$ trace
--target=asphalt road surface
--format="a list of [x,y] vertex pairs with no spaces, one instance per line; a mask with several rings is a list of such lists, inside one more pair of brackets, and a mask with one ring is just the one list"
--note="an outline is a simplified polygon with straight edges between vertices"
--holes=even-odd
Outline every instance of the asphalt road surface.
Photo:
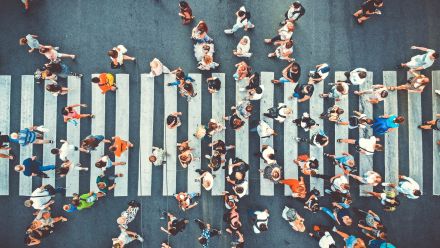
[[[39,35],[41,43],[59,46],[62,51],[79,55],[75,61],[67,61],[72,70],[84,74],[81,99],[83,103],[91,104],[91,85],[87,80],[91,74],[110,70],[106,50],[123,43],[137,60],[135,64],[128,62],[119,73],[128,73],[130,77],[130,140],[139,145],[139,128],[140,74],[149,72],[149,61],[156,56],[170,68],[182,67],[188,72],[198,73],[190,35],[192,26],[182,26],[178,14],[177,1],[142,0],[66,1],[34,0],[30,11],[24,14],[18,1],[1,1],[0,10],[0,75],[12,75],[11,116],[11,131],[20,128],[20,75],[30,75],[45,62],[45,58],[36,52],[28,54],[27,49],[18,45],[18,39],[29,33]],[[298,24],[294,36],[295,43],[294,56],[303,68],[302,82],[306,80],[306,70],[324,61],[331,65],[332,71],[328,79],[333,80],[335,71],[344,71],[361,66],[374,73],[373,82],[382,82],[382,71],[395,71],[397,64],[410,58],[415,53],[408,48],[415,45],[439,49],[439,23],[440,1],[426,0],[412,1],[408,0],[386,1],[382,16],[376,16],[360,27],[351,16],[361,4],[361,0],[302,0],[307,12]],[[119,234],[116,219],[129,200],[136,199],[142,203],[142,209],[129,229],[142,233],[145,240],[143,244],[133,242],[129,247],[156,247],[168,237],[158,229],[167,224],[159,218],[160,209],[167,209],[191,220],[201,218],[220,228],[225,226],[222,220],[224,210],[221,198],[203,193],[199,206],[187,212],[178,211],[174,198],[162,196],[162,168],[153,168],[152,197],[137,197],[138,159],[136,147],[130,154],[128,197],[108,197],[90,209],[70,214],[64,213],[60,207],[69,200],[57,196],[54,215],[64,214],[70,221],[58,224],[54,233],[42,241],[41,247],[111,247],[111,239]],[[243,4],[251,12],[255,29],[246,33],[251,39],[251,49],[254,54],[250,61],[255,71],[275,72],[277,78],[286,63],[266,57],[273,47],[264,44],[262,40],[273,36],[290,1],[276,0],[245,1],[233,0],[192,0],[190,3],[197,21],[203,19],[209,25],[209,33],[215,42],[215,60],[221,64],[215,72],[224,72],[229,81],[226,85],[226,109],[235,102],[235,87],[232,77],[234,66],[240,60],[231,54],[244,30],[230,36],[225,35],[222,31],[235,23],[234,13]],[[376,211],[382,217],[387,228],[390,241],[398,247],[437,247],[440,240],[438,233],[440,213],[437,209],[440,201],[432,192],[432,134],[423,134],[423,144],[416,144],[423,149],[424,196],[417,200],[403,199],[398,210],[392,213],[383,212],[377,200],[354,195],[353,206]],[[275,185],[275,196],[265,197],[259,195],[259,178],[257,168],[251,167],[250,178],[255,187],[248,196],[239,202],[247,247],[318,247],[307,234],[293,232],[281,217],[281,212],[285,204],[300,209],[308,229],[314,224],[332,224],[322,213],[313,214],[301,210],[303,204],[283,195],[283,186]],[[19,177],[12,168],[19,160],[10,163],[9,195],[0,197],[0,247],[11,248],[22,247],[25,228],[33,219],[31,211],[23,206],[24,197],[18,194]],[[254,235],[246,215],[247,209],[269,208],[271,215],[268,233]],[[198,227],[192,222],[183,233],[171,238],[172,247],[197,248]],[[420,151],[408,149],[408,129],[404,124],[399,131],[399,165],[401,174],[408,174],[408,154]],[[106,102],[106,136],[114,135],[115,105],[114,96],[109,96]],[[43,87],[35,86],[35,122],[42,123]],[[429,85],[422,96],[422,115],[424,120],[430,118],[432,98]],[[204,84],[202,111],[202,122],[206,123],[211,116],[211,101]],[[211,241],[211,247],[229,247],[230,237],[224,235]],[[163,101],[155,105],[155,126],[162,126]],[[406,93],[398,93],[399,113],[407,115]],[[383,153],[374,157],[374,170],[384,174]],[[177,190],[186,188],[185,172],[177,172]],[[89,176],[80,176],[80,192],[89,191]],[[275,145],[282,159],[283,136],[281,131],[275,139]],[[163,128],[154,136],[154,145],[163,146]],[[57,137],[66,137],[66,126],[58,120]],[[185,122],[177,139],[182,140],[188,136],[188,128]],[[178,111],[187,111],[186,100],[178,98]],[[90,133],[90,125],[81,125],[81,138]],[[275,102],[283,101],[282,89],[275,89]],[[225,141],[230,144],[234,142],[234,133],[228,130]],[[162,99],[164,92],[156,86],[155,99]],[[404,71],[398,71],[398,82],[403,81],[406,76]],[[325,174],[333,174],[333,168],[325,163]],[[66,98],[58,97],[58,106],[65,106]],[[333,138],[333,127],[326,124],[325,129]],[[307,152],[309,147],[299,145],[298,153]],[[250,155],[258,151],[258,145],[251,145]],[[34,153],[41,156],[42,147],[34,147]],[[251,135],[250,145],[258,142],[257,136]],[[250,164],[259,164],[258,158],[251,156]],[[384,111],[380,105],[375,111],[375,117]],[[307,104],[299,107],[300,112],[308,110]],[[212,73],[202,72],[204,80]],[[430,70],[439,70],[438,62]],[[57,180],[57,185],[64,185],[64,180]],[[334,150],[333,143],[325,151]],[[41,183],[34,178],[34,187]],[[209,148],[203,147],[202,153],[207,153]],[[338,247],[343,247],[342,241],[338,239]],[[86,162],[86,156],[81,156],[81,161]],[[358,192],[358,187],[354,186],[353,192]],[[257,121],[257,113],[252,120]]]

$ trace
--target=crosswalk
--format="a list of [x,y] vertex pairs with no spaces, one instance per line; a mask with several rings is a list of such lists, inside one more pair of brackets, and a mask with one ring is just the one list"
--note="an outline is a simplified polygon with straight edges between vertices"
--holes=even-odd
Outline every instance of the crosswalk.
[[[163,168],[162,195],[170,196],[179,191],[202,192],[200,182],[193,181],[197,174],[196,169],[204,168],[201,141],[193,136],[196,127],[202,123],[202,99],[210,93],[202,91],[205,78],[200,74],[190,72],[189,76],[195,80],[193,84],[198,95],[188,102],[188,111],[182,115],[182,120],[188,123],[188,137],[196,159],[188,168],[186,188],[177,188],[177,171],[182,169],[178,160],[176,143],[182,141],[177,139],[180,128],[172,129],[166,128],[166,118],[170,113],[177,112],[179,95],[176,88],[161,85],[175,81],[174,75],[165,74],[164,79],[148,77],[146,73],[140,75],[140,93],[139,108],[130,106],[128,99],[130,95],[130,74],[116,74],[117,90],[114,97],[116,118],[114,122],[115,130],[114,134],[125,140],[129,140],[132,126],[140,127],[138,141],[134,145],[138,147],[138,164],[129,164],[128,155],[134,151],[127,151],[115,161],[128,162],[123,166],[115,166],[115,173],[121,173],[125,176],[117,179],[117,186],[114,191],[114,196],[127,196],[130,187],[136,187],[138,196],[152,196],[153,170],[148,158],[154,146],[159,146],[153,142],[157,130],[163,130],[163,146],[168,154],[166,164]],[[95,84],[91,88],[91,106],[81,109],[84,113],[94,113],[95,119],[78,122],[76,126],[67,122],[66,137],[57,137],[57,124],[62,117],[57,99],[48,92],[44,93],[44,103],[41,109],[34,106],[36,86],[32,75],[21,75],[21,84],[12,84],[11,76],[0,74],[0,132],[5,133],[37,125],[43,125],[52,131],[44,134],[46,138],[58,142],[43,145],[41,161],[45,164],[53,164],[57,161],[51,151],[63,139],[79,147],[80,140],[85,138],[80,135],[81,125],[90,125],[90,133],[94,135],[106,135],[106,126],[106,97]],[[387,182],[398,182],[399,167],[404,161],[399,161],[399,146],[408,146],[409,152],[408,159],[409,176],[418,181],[423,190],[424,181],[432,180],[432,195],[440,195],[440,156],[437,143],[440,138],[440,132],[433,131],[432,171],[424,172],[424,159],[432,155],[423,153],[422,133],[417,127],[422,119],[422,95],[415,93],[407,94],[408,107],[399,104],[397,93],[391,92],[382,104],[384,114],[404,114],[408,128],[408,137],[399,137],[399,132],[390,132],[383,137],[385,146],[384,157],[384,177]],[[283,167],[284,178],[298,178],[300,173],[293,161],[298,155],[298,145],[293,139],[298,136],[298,128],[291,121],[302,115],[297,110],[301,104],[309,104],[309,111],[322,129],[329,127],[334,129],[335,136],[330,138],[334,145],[334,151],[327,151],[338,155],[349,150],[348,145],[335,142],[335,138],[349,138],[348,126],[336,125],[323,121],[318,117],[324,111],[325,101],[331,101],[317,97],[328,87],[326,83],[346,79],[342,71],[336,71],[333,80],[328,79],[316,85],[313,97],[307,103],[298,103],[287,98],[293,93],[294,83],[275,86],[270,81],[277,76],[272,72],[261,72],[261,82],[264,87],[264,96],[262,100],[252,103],[260,107],[260,115],[250,117],[254,120],[264,119],[273,127],[273,120],[263,117],[264,112],[282,101],[294,110],[293,115],[281,125],[274,125],[282,128],[276,133],[284,133],[283,143],[276,145],[275,149],[284,150]],[[220,78],[223,86],[219,92],[211,95],[212,102],[211,117],[223,123],[223,116],[231,114],[226,102],[229,93],[225,92],[225,84],[235,84],[235,103],[241,102],[246,93],[238,89],[244,87],[244,82],[235,82],[231,75],[213,72],[212,76]],[[96,177],[102,172],[93,165],[104,154],[109,152],[101,145],[89,155],[85,155],[89,164],[82,164],[90,168],[88,173],[71,170],[66,177],[66,195],[72,195],[80,190],[80,178],[89,177],[89,190],[96,191]],[[0,195],[10,195],[10,188],[18,188],[18,195],[29,196],[32,191],[32,178],[19,174],[19,185],[11,185],[9,178],[18,174],[12,169],[15,164],[5,159],[0,159]],[[245,126],[235,132],[235,155],[246,162],[250,160],[250,150],[259,150],[263,144],[274,145],[273,138],[261,139],[259,144],[250,144],[249,133],[251,119],[247,120]],[[353,97],[335,103],[346,111],[341,118],[348,121],[351,104],[359,105],[359,110],[369,116],[380,114],[368,101],[368,97],[359,97],[358,103],[352,102]],[[80,78],[69,76],[67,80],[67,86],[70,90],[67,96],[67,105],[81,103],[82,85],[89,82],[89,78]],[[261,176],[249,179],[250,195],[256,187],[262,196],[273,196],[276,192],[274,184]],[[21,87],[20,96],[20,127],[10,127],[11,111],[19,111],[11,108],[11,93],[14,87]],[[440,110],[440,100],[433,91],[440,88],[440,71],[432,71],[432,119]],[[214,186],[210,195],[219,196],[226,188],[224,170],[215,171]],[[358,160],[359,174],[373,169],[373,156],[360,155]],[[397,85],[397,71],[383,71],[382,75],[383,81],[374,84]],[[324,164],[323,149],[309,146],[310,155],[321,161],[318,173],[324,173]],[[17,160],[21,161],[34,155],[34,146],[20,147],[20,152],[15,152]],[[324,185],[321,179],[310,178],[310,188],[316,188],[323,193]],[[359,90],[368,89],[373,85],[373,72],[367,72],[367,79]],[[162,122],[154,121],[155,106],[163,105]],[[284,87],[283,99],[275,100],[275,87]],[[55,185],[55,172],[51,171],[43,182]],[[225,140],[225,132],[219,132],[212,137],[212,142],[219,139]],[[372,130],[359,130],[359,137],[366,137],[372,135]],[[80,160],[79,152],[75,152],[70,158],[76,165]],[[129,171],[138,171],[137,183],[129,177]],[[155,99],[154,92],[164,90],[164,99]],[[42,123],[34,123],[34,113],[44,117]],[[258,166],[251,166],[251,170],[264,169],[265,165],[261,159]],[[363,190],[372,190],[371,186],[360,186],[359,196]],[[398,143],[401,138],[407,138],[411,141],[407,144]],[[335,174],[342,173],[339,167],[330,168]],[[284,195],[291,195],[290,189],[286,185]],[[134,116],[139,116],[139,124],[132,121]],[[94,73],[91,77],[99,76]]]

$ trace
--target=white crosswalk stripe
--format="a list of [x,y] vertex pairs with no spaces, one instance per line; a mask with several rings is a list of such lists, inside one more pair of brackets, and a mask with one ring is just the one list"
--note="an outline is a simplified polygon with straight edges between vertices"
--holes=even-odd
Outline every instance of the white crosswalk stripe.
[[[365,172],[373,170],[373,156],[360,154],[359,157],[359,166],[358,164],[359,171],[359,175],[363,175]],[[359,97],[359,108],[360,112],[365,114],[368,117],[373,117],[373,107],[371,103],[369,103],[370,96],[371,95],[367,94]],[[359,86],[359,91],[369,90],[373,87],[373,73],[367,71],[367,76],[365,82]],[[359,129],[359,137],[368,138],[372,135],[372,130],[369,128]],[[372,186],[368,185],[362,185],[358,188],[360,188],[360,196],[369,196],[363,191],[371,191],[373,190]]]
[[[169,196],[177,192],[176,183],[176,170],[181,168],[177,158],[177,134],[181,127],[169,130],[166,126],[166,118],[169,114],[177,111],[177,102],[178,96],[176,87],[170,87],[157,84],[161,79],[149,77],[145,74],[141,74],[140,101],[140,113],[130,112],[129,104],[130,82],[129,74],[116,74],[116,81],[119,89],[115,92],[116,104],[115,135],[129,141],[130,116],[140,114],[140,125],[139,150],[139,167],[128,165],[128,151],[115,161],[127,162],[126,166],[116,166],[115,173],[124,173],[124,178],[118,178],[114,196],[127,196],[130,188],[128,175],[129,170],[138,170],[137,192],[138,196],[152,196],[153,169],[148,157],[152,151],[155,128],[164,128],[164,146],[168,153],[167,162],[163,169],[162,195]],[[22,75],[21,80],[21,89],[20,130],[34,125],[43,124],[51,131],[44,135],[46,139],[54,140],[54,144],[43,144],[43,158],[38,158],[44,165],[55,164],[56,158],[49,152],[53,147],[60,146],[59,140],[63,139],[79,147],[80,140],[86,137],[80,137],[80,125],[67,124],[67,137],[56,137],[57,121],[61,117],[60,108],[57,104],[57,98],[45,91],[43,109],[34,109],[34,78],[30,75]],[[408,164],[410,176],[418,182],[423,190],[423,160],[422,131],[416,127],[422,122],[422,94],[407,93],[409,109],[400,108],[396,92],[390,92],[383,104],[385,114],[400,114],[405,116],[408,127],[408,137],[401,137],[412,141],[407,144],[410,152]],[[292,121],[303,113],[297,112],[299,104],[294,100],[287,100],[294,90],[295,84],[287,83],[275,87],[283,87],[284,97],[283,101],[293,110],[293,116],[287,119],[282,126],[284,130],[284,143],[279,145],[284,149],[284,160],[283,169],[285,178],[299,178],[298,168],[292,161],[298,156],[298,144],[292,139],[298,136],[298,129]],[[188,103],[188,113],[183,113],[182,119],[188,119],[188,137],[194,150],[194,157],[204,157],[201,153],[201,141],[193,137],[194,129],[202,122],[202,98],[209,93],[202,91],[203,78],[201,74],[192,73],[188,75],[195,79],[194,86],[198,95]],[[383,136],[385,146],[384,157],[385,172],[384,181],[397,183],[399,172],[399,155],[399,131],[394,131]],[[96,177],[102,172],[93,165],[104,154],[108,153],[102,143],[90,156],[89,173],[80,173],[75,170],[71,171],[66,178],[67,195],[78,193],[80,177],[90,177],[90,190],[96,191]],[[91,122],[91,135],[106,135],[105,114],[106,97],[96,85],[92,85],[91,104],[88,110],[96,116]],[[0,89],[2,93],[0,100],[0,131],[5,134],[15,130],[10,127],[11,101],[11,76],[0,76]],[[228,76],[223,73],[215,73],[211,76],[220,78],[222,85],[221,91],[212,95],[212,118],[222,122],[222,117],[230,112],[225,103],[226,95],[225,88]],[[271,72],[261,72],[261,81],[265,88],[265,95],[262,100],[253,104],[260,104],[260,117],[268,122],[273,128],[273,119],[263,118],[263,113],[276,104],[274,97],[274,85],[270,81],[275,75]],[[249,120],[245,126],[235,133],[235,155],[249,163],[249,150],[257,147],[253,144],[249,144]],[[318,95],[323,92],[325,81],[315,85],[314,96],[309,100],[310,114],[320,125],[320,129],[334,124],[321,121],[319,116],[324,110],[324,101]],[[440,195],[440,155],[437,143],[440,138],[440,132],[433,131],[433,184],[432,195]],[[89,79],[84,78],[68,77],[69,94],[67,96],[67,105],[81,103],[81,83],[89,83]],[[7,159],[0,159],[0,195],[10,195],[9,177],[16,173]],[[260,176],[259,180],[250,179],[249,183],[252,195],[252,188],[259,187],[261,196],[274,196],[275,186],[268,180]],[[195,182],[194,178],[198,175],[195,170],[204,167],[199,160],[192,163],[188,169],[187,190],[191,192],[201,192],[200,182]],[[432,118],[436,119],[435,114],[440,113],[440,100],[434,92],[440,82],[440,71],[433,71],[432,76]],[[18,194],[24,196],[29,195],[32,191],[32,178],[21,174],[19,178]],[[220,195],[225,189],[224,169],[215,172],[214,186],[211,195]],[[359,155],[359,175],[373,168],[373,156]],[[359,110],[372,118],[374,105],[368,103],[369,95],[359,97]],[[383,84],[389,86],[397,85],[397,71],[383,71]],[[310,156],[317,158],[320,162],[319,174],[324,172],[323,149],[310,146]],[[164,104],[164,123],[154,126],[154,118],[155,106]],[[20,163],[33,155],[33,145],[20,147],[19,158]],[[348,138],[348,126],[335,125],[335,138]],[[348,98],[335,103],[346,111],[341,118],[348,122],[350,103]],[[310,178],[310,189],[315,188],[322,192],[324,188],[323,180]],[[368,71],[365,83],[360,86],[360,90],[370,89],[373,84],[373,73]],[[338,155],[349,150],[347,144],[340,144],[331,139],[335,146],[334,154]],[[239,90],[243,86],[243,82],[236,82],[236,104],[244,98],[245,93]],[[154,91],[164,87],[164,101],[154,102]],[[44,123],[34,123],[34,112],[44,114]],[[372,135],[372,129],[359,130],[359,137],[368,137]],[[54,171],[50,171],[44,182],[55,184]],[[163,82],[167,83],[175,81],[175,76],[165,73]],[[219,139],[225,140],[225,131],[212,136],[212,142]],[[79,160],[79,151],[70,155],[69,159],[76,164]],[[336,71],[334,81],[346,79],[342,71]],[[261,140],[258,149],[264,144],[273,145],[273,138]],[[359,194],[363,196],[362,190],[372,190],[372,186],[361,186]],[[286,196],[292,193],[287,185],[283,191]],[[258,167],[264,169],[265,163],[261,160]],[[338,168],[330,168],[338,174],[342,171]],[[317,131],[310,131],[310,136]]]
[[[28,128],[34,125],[33,121],[34,101],[34,77],[31,75],[22,75],[21,94],[21,116],[20,129]],[[19,195],[24,196],[29,196],[32,191],[32,178],[24,175],[20,172],[19,191]],[[20,163],[24,160],[31,157],[33,152],[33,145],[28,145],[26,146],[20,146]]]
[[[68,76],[68,84],[69,92],[67,96],[67,104],[68,106],[81,103],[81,79],[77,77],[73,76]],[[66,176],[66,195],[70,196],[74,193],[79,193],[79,170],[71,170]],[[67,137],[66,141],[78,147],[80,143],[80,120],[77,121],[77,126],[69,125],[66,131],[67,133]],[[80,157],[79,150],[72,153],[68,158],[74,165],[80,162]],[[81,110],[79,108],[78,111],[80,113]],[[63,144],[59,144],[60,146]]]
[[[0,76],[0,92],[3,92],[0,95],[0,131],[2,135],[6,135],[9,133],[10,119],[10,105],[11,83],[11,76]],[[9,195],[9,164],[10,164],[8,159],[0,159],[0,195]],[[7,151],[3,154],[8,154]],[[4,152],[1,149],[0,152]]]

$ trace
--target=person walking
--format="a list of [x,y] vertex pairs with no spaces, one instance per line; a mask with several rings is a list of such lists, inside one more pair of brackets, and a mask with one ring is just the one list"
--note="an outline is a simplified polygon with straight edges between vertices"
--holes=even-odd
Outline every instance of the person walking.
[[283,103],[279,103],[277,107],[273,107],[267,110],[267,112],[263,114],[264,116],[275,120],[280,123],[283,123],[289,116],[293,114],[293,112],[291,108],[287,107],[287,105]]
[[103,94],[105,94],[109,91],[113,91],[114,92],[118,89],[116,85],[116,83],[114,77],[111,73],[102,73],[97,77],[93,77],[92,79],[92,83],[94,83],[98,85],[101,90],[102,95]]
[[51,199],[58,193],[61,194],[65,194],[65,189],[60,187],[54,188],[52,185],[48,184],[43,184],[43,185],[35,189],[31,194],[29,199],[24,202],[25,207],[32,207],[37,210],[47,209],[47,208],[55,202]]
[[336,244],[334,239],[330,233],[331,229],[327,227],[319,225],[314,225],[312,230],[314,232],[310,232],[309,235],[311,237],[318,241],[320,243],[318,243],[320,248],[337,248]]
[[107,143],[111,143],[111,141],[107,139],[102,135],[90,135],[81,141],[80,149],[78,149],[82,152],[89,153],[97,148],[101,142]]
[[150,77],[155,77],[159,76],[163,74],[167,74],[171,73],[170,69],[163,64],[159,59],[155,58],[150,62],[150,66],[151,70],[149,74],[147,75]]
[[140,208],[140,203],[134,200],[132,200],[128,202],[128,206],[126,210],[125,210],[121,213],[120,217],[117,218],[117,224],[118,224],[120,228],[122,228],[126,230],[128,229],[128,224],[134,220]]
[[125,246],[126,245],[136,240],[137,240],[142,243],[145,240],[137,233],[120,227],[120,235],[116,238],[112,238],[113,245],[112,243],[112,248],[124,248]]
[[180,126],[181,124],[180,117],[178,117],[182,115],[182,112],[173,112],[167,116],[166,123],[168,128],[170,129],[174,129]]
[[419,184],[413,179],[409,177],[403,175],[399,175],[399,182],[397,185],[392,183],[382,183],[382,186],[394,188],[400,193],[406,196],[407,198],[412,199],[417,199],[422,195]]
[[74,145],[71,144],[65,140],[61,139],[60,142],[62,144],[60,148],[55,148],[51,149],[51,153],[54,155],[58,155],[60,160],[64,161],[68,161],[69,160],[69,156],[74,152],[79,150],[79,148]]
[[354,145],[356,150],[361,154],[368,155],[373,155],[375,151],[383,151],[383,145],[376,143],[381,140],[380,139],[374,136],[372,136],[368,138],[360,138],[358,141],[353,139],[337,139],[338,144],[339,143],[345,143]]
[[149,157],[149,161],[155,166],[160,166],[165,164],[166,162],[166,155],[167,155],[165,150],[161,148],[152,146],[152,153]]
[[300,118],[298,118],[292,121],[297,127],[301,127],[305,132],[307,132],[311,129],[319,126],[319,124],[317,124],[315,120],[310,117],[309,113],[305,112],[304,111]]
[[211,77],[206,80],[206,81],[208,85],[208,90],[211,94],[219,92],[221,88],[221,80],[217,77]]
[[235,50],[233,50],[233,54],[238,57],[244,57],[249,58],[253,55],[252,54],[250,51],[251,40],[250,39],[248,36],[243,36],[240,40]]
[[95,164],[96,167],[102,170],[102,172],[103,174],[106,170],[112,168],[110,167],[126,165],[126,162],[114,162],[110,159],[108,155],[103,155],[105,156],[101,156],[101,157]]
[[44,133],[50,131],[42,126],[31,126],[33,127],[25,128],[23,129],[18,132],[14,132],[9,135],[9,141],[12,143],[17,143],[24,147],[30,144],[51,144],[54,142],[51,140],[45,140],[43,136]]
[[344,73],[346,80],[345,82],[350,85],[361,85],[365,82],[367,75],[367,70],[364,68],[356,68],[356,69]]
[[39,49],[39,53],[43,55],[49,60],[52,62],[56,62],[62,59],[63,58],[70,58],[75,61],[76,55],[63,53],[58,52],[58,51],[55,47],[49,46],[40,46]]
[[224,30],[225,34],[231,34],[235,33],[238,29],[242,28],[246,31],[255,27],[255,25],[251,23],[250,18],[251,18],[251,14],[250,12],[246,10],[244,6],[241,6],[240,8],[235,14],[237,18],[236,17],[236,22],[231,29],[228,29]]
[[193,28],[192,32],[191,37],[196,43],[212,43],[213,41],[213,39],[209,37],[208,32],[208,27],[205,21],[202,20]]
[[351,129],[357,129],[355,128],[364,129],[372,125],[374,121],[373,119],[367,117],[365,114],[358,111],[353,111],[354,116],[353,114],[349,119],[348,124],[348,128]]
[[300,77],[301,73],[301,68],[299,64],[295,61],[294,61],[282,70],[282,77],[277,80],[271,80],[271,82],[275,84],[278,84],[283,83],[281,84],[288,83],[297,83]]
[[207,248],[209,243],[210,239],[215,236],[219,236],[222,234],[221,230],[211,228],[211,225],[208,223],[203,222],[201,219],[197,219],[193,220],[198,224],[199,227],[202,232],[200,237],[198,237],[198,240],[200,244],[201,244],[203,248]]
[[367,20],[373,15],[381,15],[382,13],[379,8],[383,7],[383,0],[367,0],[361,5],[361,9],[354,13],[353,15],[356,19],[358,24],[362,24]]
[[430,83],[430,79],[426,76],[420,73],[419,75],[416,71],[412,70],[408,70],[413,76],[407,80],[405,84],[397,86],[392,86],[387,88],[391,91],[398,90],[406,90],[410,93],[422,93],[425,87]]
[[232,113],[230,116],[225,116],[222,118],[226,121],[228,121],[229,125],[232,129],[236,131],[243,127],[245,125],[245,121],[242,120],[238,115],[238,113],[235,107],[231,107]]
[[278,135],[277,134],[269,125],[266,121],[262,120],[260,120],[258,126],[250,129],[250,132],[257,132],[261,140],[262,139],[269,138],[272,136]]
[[374,135],[378,136],[383,135],[392,131],[396,130],[400,125],[402,123],[405,121],[405,118],[402,116],[384,114],[384,115],[380,116],[377,118],[375,118],[373,123],[371,126],[373,130]]
[[435,61],[439,58],[439,55],[435,50],[423,47],[413,46],[412,45],[410,49],[417,50],[424,52],[424,54],[417,55],[412,57],[410,61],[405,63],[401,63],[398,67],[399,68],[408,68],[414,71],[419,71],[431,67]]
[[259,234],[268,230],[268,226],[269,218],[270,214],[268,209],[264,209],[263,211],[258,211],[248,210],[248,214],[251,218],[253,226],[252,226],[254,233]]
[[128,140],[123,140],[118,136],[113,136],[112,138],[113,144],[109,147],[109,151],[113,152],[116,155],[114,156],[120,158],[122,154],[123,153],[129,149],[133,148],[135,146]]
[[37,35],[29,34],[28,34],[24,37],[19,39],[19,43],[21,46],[28,45],[30,49],[29,48],[28,52],[31,53],[36,49],[39,50],[44,45],[41,45],[37,39],[38,37]]
[[358,176],[354,174],[347,174],[351,177],[355,179],[360,183],[366,185],[375,186],[379,185],[382,181],[382,178],[379,173],[378,173],[374,171],[366,171],[362,176]]
[[276,43],[277,47],[274,52],[268,54],[268,57],[271,58],[275,57],[282,60],[287,60],[285,61],[292,62],[296,60],[292,57],[293,53],[293,48],[294,42],[291,40],[287,40],[285,41],[278,41],[274,43],[275,45]]
[[119,178],[125,176],[121,173],[117,174],[110,176],[102,174],[97,176],[96,181],[96,183],[98,190],[97,196],[100,197],[105,196],[112,190],[116,187],[115,179],[119,177]]
[[440,114],[436,114],[435,117],[438,119],[426,121],[422,123],[422,124],[418,126],[419,129],[426,130],[440,130]]
[[182,20],[182,24],[185,25],[190,24],[195,17],[196,16],[193,16],[191,7],[190,6],[187,1],[180,1],[179,4],[179,16],[180,16]]
[[301,169],[301,173],[307,176],[317,174],[318,172],[319,162],[316,158],[312,157],[308,157],[310,156],[306,154],[301,154],[303,155],[300,155],[295,159],[292,161]]
[[134,57],[133,57],[126,55],[127,51],[127,50],[124,45],[119,45],[115,47],[114,47],[110,50],[107,53],[111,60],[111,68],[114,69],[120,69],[123,64],[125,60],[129,60],[134,61],[137,59]]
[[32,156],[32,157],[25,159],[22,164],[17,165],[14,167],[15,171],[20,172],[18,173],[23,172],[23,175],[32,177],[34,176],[38,176],[44,178],[49,178],[45,172],[44,174],[44,171],[55,170],[55,165],[43,165],[41,161],[36,160],[37,158],[36,156]]
[[304,180],[304,176],[303,178],[301,175],[300,180],[294,179],[284,179],[279,181],[280,184],[284,184],[289,186],[292,192],[292,197],[295,198],[299,198],[303,199],[306,197],[307,189],[306,191],[306,186]]
[[66,177],[69,172],[70,171],[74,170],[81,171],[87,171],[90,169],[86,167],[82,167],[80,163],[74,164],[72,161],[66,160],[60,166],[55,169],[55,172],[58,177]]
[[298,142],[305,142],[317,147],[320,148],[327,146],[329,143],[329,139],[327,135],[325,134],[323,130],[319,130],[318,132],[314,134],[309,138],[301,138],[297,137],[294,139]]
[[333,211],[325,207],[321,207],[321,211],[322,211],[331,217],[338,225],[347,226],[351,226],[353,222],[350,211],[349,212],[350,206],[350,205],[342,203],[338,203],[334,202],[332,203],[333,207]]
[[278,34],[272,38],[268,38],[263,41],[267,44],[274,44],[275,42],[282,41],[286,41],[291,40],[295,27],[293,22],[286,22],[286,24],[278,30]]
[[62,110],[63,118],[65,123],[70,122],[72,122],[76,127],[77,123],[77,120],[79,120],[82,118],[92,118],[96,117],[92,114],[81,114],[77,112],[74,108],[81,107],[87,107],[87,105],[85,104],[74,104],[64,107]]
[[167,222],[167,227],[166,229],[162,227],[160,228],[161,230],[169,235],[176,236],[179,232],[183,232],[189,222],[187,219],[184,219],[178,218],[174,215],[168,212],[165,212],[165,210],[162,214],[163,217],[161,217],[162,220],[162,218],[166,217],[168,221]]
[[357,169],[354,157],[350,153],[346,152],[342,152],[341,155],[342,156],[331,155],[333,154],[324,153],[323,155],[328,158],[331,159],[334,164],[339,167],[344,171],[344,174],[354,173]]
[[193,202],[194,198],[200,196],[200,193],[194,193],[180,192],[176,194],[174,194],[174,196],[178,202],[179,208],[183,211],[185,211],[190,209],[193,208],[198,205],[198,201]]
[[196,182],[201,182],[202,185],[205,190],[209,191],[212,189],[214,181],[215,175],[212,175],[212,173],[206,170],[198,169],[196,171],[200,176],[195,179]]
[[344,239],[346,248],[366,248],[365,242],[362,239],[352,235],[349,235],[341,231],[340,231],[335,227],[333,227],[332,231],[336,233]]
[[328,77],[329,74],[331,69],[329,65],[327,63],[323,63],[315,66],[315,70],[309,72],[309,83],[313,83],[315,84],[320,82],[324,80]]
[[302,4],[298,1],[295,1],[290,5],[288,10],[285,13],[285,21],[284,19],[281,23],[280,21],[280,25],[284,25],[288,22],[296,23],[305,13],[305,9]]
[[319,96],[322,98],[330,98],[335,100],[336,101],[340,101],[345,98],[347,98],[349,91],[349,85],[345,82],[341,81],[337,81],[332,87],[328,93],[321,93]]
[[312,81],[310,81],[306,84],[299,84],[299,83],[295,86],[294,91],[292,95],[287,98],[290,100],[296,98],[299,103],[307,101],[312,97],[314,90],[314,82]]

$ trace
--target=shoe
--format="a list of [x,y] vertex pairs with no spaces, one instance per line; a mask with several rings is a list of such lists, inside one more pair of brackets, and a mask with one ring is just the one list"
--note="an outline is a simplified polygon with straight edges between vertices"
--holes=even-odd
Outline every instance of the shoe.
[[235,33],[231,30],[233,29],[228,29],[224,30],[224,33],[227,34],[231,34]]
[[246,89],[244,88],[239,88],[239,91],[242,92],[246,91]]
[[54,47],[54,49],[58,51],[59,49],[59,47]]
[[77,77],[82,78],[83,76],[83,74],[79,73],[77,76]]
[[205,155],[204,157],[209,160],[210,159],[212,158],[208,155]]
[[301,138],[297,137],[294,139],[298,142],[302,141],[301,140]]
[[144,240],[141,236],[137,235],[137,240],[139,240],[141,242],[145,241]]
[[341,143],[342,139],[337,139],[337,142],[340,143]]
[[50,140],[49,143],[52,144],[54,143],[53,140]]
[[435,93],[438,95],[440,95],[440,90],[435,90]]
[[39,126],[35,129],[38,131],[45,133],[49,132],[49,129],[44,127],[43,125]]

